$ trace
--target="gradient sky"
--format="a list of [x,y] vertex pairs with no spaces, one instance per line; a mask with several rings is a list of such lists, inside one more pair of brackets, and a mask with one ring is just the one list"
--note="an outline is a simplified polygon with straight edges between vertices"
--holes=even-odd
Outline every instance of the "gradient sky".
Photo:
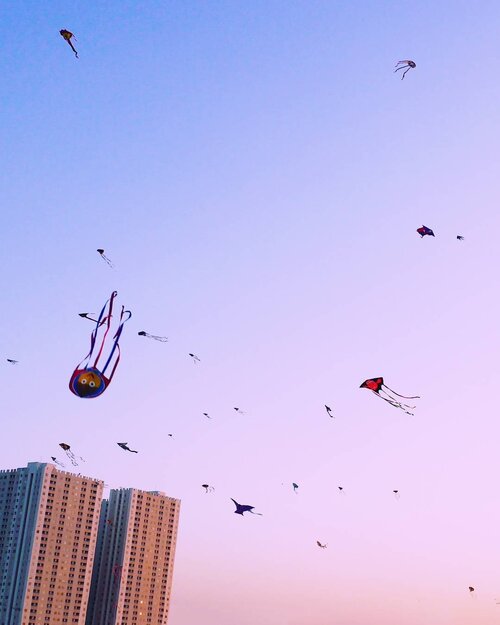
[[[500,489],[498,233],[500,83],[498,79],[500,6],[496,1],[209,1],[108,0],[104,2],[11,0],[0,7],[1,266],[0,349],[3,383],[1,468],[15,468],[59,454],[58,442],[67,442],[87,460],[83,472],[117,486],[157,489],[183,500],[169,625],[488,625],[500,622]],[[76,313],[98,311],[113,289],[134,314],[123,334],[121,363],[111,386],[101,398],[86,402],[72,395],[66,387],[74,367],[86,353],[91,325]],[[400,393],[422,395],[412,418],[358,388],[364,379],[380,375]],[[236,517],[230,497],[255,506],[264,516]],[[402,81],[392,72],[395,62],[408,57],[418,64]],[[63,27],[76,33],[79,61],[57,32]],[[169,336],[167,345],[139,338],[138,330]],[[110,271],[94,250],[102,246],[117,266]],[[423,223],[437,235],[420,239],[415,231]],[[125,454],[115,442],[128,441],[140,454]],[[205,496],[201,483],[214,484],[216,493]],[[324,403],[333,406],[335,421],[325,415]],[[197,353],[202,363],[194,365],[187,352]],[[4,358],[20,360],[14,368]]]

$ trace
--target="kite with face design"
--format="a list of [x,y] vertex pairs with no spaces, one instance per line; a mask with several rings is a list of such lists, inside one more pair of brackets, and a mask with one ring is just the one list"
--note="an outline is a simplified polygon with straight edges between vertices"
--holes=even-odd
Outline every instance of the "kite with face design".
[[[95,327],[91,335],[90,351],[74,371],[69,383],[69,387],[72,393],[82,398],[95,398],[102,394],[111,382],[120,359],[120,349],[119,342],[125,322],[131,317],[131,311],[125,311],[123,306],[120,314],[119,325],[113,338],[113,343],[108,357],[102,370],[98,369],[99,360],[103,352],[107,336],[110,330],[114,301],[117,295],[116,290],[103,307],[97,320],[94,321]],[[117,354],[109,377],[104,376],[113,359],[115,353]],[[105,328],[99,346],[97,340],[101,327]],[[95,354],[95,358],[92,363],[91,362]]]

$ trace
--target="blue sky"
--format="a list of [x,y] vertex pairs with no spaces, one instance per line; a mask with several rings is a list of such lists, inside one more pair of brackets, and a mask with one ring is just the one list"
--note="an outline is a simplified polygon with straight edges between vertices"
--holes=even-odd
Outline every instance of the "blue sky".
[[[499,163],[498,4],[493,2],[139,2],[110,0],[104,3],[4,2],[0,15],[2,93],[0,123],[1,286],[0,329],[2,357],[19,359],[17,368],[5,363],[2,413],[3,468],[17,467],[58,453],[57,443],[67,441],[87,460],[85,471],[113,485],[162,490],[183,500],[171,625],[233,625],[237,602],[251,606],[237,624],[295,625],[307,618],[309,625],[433,625],[490,624],[496,615],[498,540],[496,391],[498,387],[498,169]],[[113,383],[102,397],[88,402],[72,396],[67,387],[72,370],[86,353],[91,326],[76,313],[98,311],[113,290],[134,315],[123,333],[121,362]],[[380,375],[398,392],[422,395],[415,417],[410,419],[357,387],[366,378]],[[231,497],[257,506],[266,516],[241,519],[232,513]],[[409,57],[418,63],[402,82],[393,72],[394,63]],[[78,61],[57,32],[63,27],[75,32]],[[169,336],[168,344],[151,343],[137,336],[139,330]],[[434,229],[437,238],[420,240],[415,231],[422,223]],[[117,268],[110,271],[94,250],[102,246]],[[141,453],[127,456],[115,445],[126,440]],[[214,483],[215,495],[205,497],[201,483]],[[335,408],[334,422],[322,412],[325,402]],[[467,586],[477,587],[478,601],[469,602]],[[335,490],[340,481],[349,493],[340,501]],[[328,550],[316,552],[315,540],[329,543]],[[287,487],[293,480],[301,485],[297,497]],[[198,353],[202,363],[195,367],[187,353]],[[234,415],[233,405],[248,411],[244,417]],[[391,496],[395,487],[403,494],[397,503]]]

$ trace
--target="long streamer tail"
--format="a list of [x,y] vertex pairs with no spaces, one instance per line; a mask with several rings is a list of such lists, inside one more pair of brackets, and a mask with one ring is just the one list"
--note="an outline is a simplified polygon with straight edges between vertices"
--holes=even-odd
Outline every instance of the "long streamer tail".
[[390,392],[399,397],[407,399],[418,399],[421,397],[419,396],[404,396],[396,392],[384,384],[385,388],[387,388]]
[[131,311],[125,310],[122,305],[122,310],[120,316],[120,323],[118,328],[114,336],[114,343],[110,354],[103,368],[102,373],[104,374],[107,368],[111,361],[115,351],[117,351],[118,355],[110,375],[108,379],[110,383],[118,365],[121,356],[119,344],[119,340],[121,336],[123,329],[125,323],[130,319],[132,315]]
[[374,391],[372,391],[376,396],[390,404],[392,406],[402,410],[402,411],[411,416],[415,416],[413,415],[415,414],[406,409],[408,408],[414,408],[406,405],[391,399],[389,395],[388,398],[387,398]]
[[[114,301],[118,292],[114,291],[102,310],[95,329],[94,330],[93,335],[94,344],[97,337],[98,330],[101,324],[102,326],[101,320],[106,323],[106,329],[104,333],[99,351],[94,362],[94,367],[97,368],[97,364],[102,354],[105,342],[110,329],[112,316],[113,306]],[[104,320],[102,318],[107,305],[108,307],[108,312]]]

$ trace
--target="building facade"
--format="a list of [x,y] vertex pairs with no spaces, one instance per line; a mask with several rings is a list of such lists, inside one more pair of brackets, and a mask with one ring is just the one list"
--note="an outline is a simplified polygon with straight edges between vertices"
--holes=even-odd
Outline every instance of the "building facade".
[[168,617],[175,551],[180,509],[180,501],[159,492],[149,492],[132,489],[111,490],[109,500],[103,501],[102,506],[92,585],[87,614],[87,625],[166,625]]
[[8,471],[0,471],[0,625],[84,625],[86,621],[87,602],[90,590],[93,563],[98,534],[100,505],[102,500],[103,482],[95,479],[79,476],[56,469],[53,464],[29,463],[27,467]]

